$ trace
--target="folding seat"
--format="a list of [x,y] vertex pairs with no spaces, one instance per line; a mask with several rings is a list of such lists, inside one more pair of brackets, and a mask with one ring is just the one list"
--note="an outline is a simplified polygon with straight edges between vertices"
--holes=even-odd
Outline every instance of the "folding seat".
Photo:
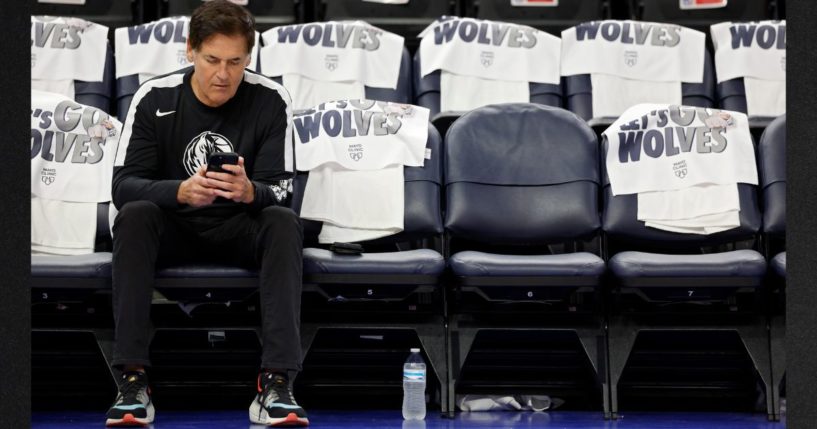
[[[699,81],[683,81],[692,74],[682,70],[678,79],[668,79],[666,75],[658,75],[645,60],[645,56],[655,55],[654,46],[646,46],[654,43],[648,40],[643,47],[633,42],[635,25],[651,24],[649,31],[660,32],[663,24],[659,22],[643,23],[628,21],[607,20],[597,23],[586,22],[563,32],[562,73],[564,81],[564,97],[565,107],[587,121],[599,135],[609,125],[629,106],[640,103],[678,103],[690,106],[715,107],[714,70],[711,57],[704,47],[704,35],[687,29],[684,37],[693,38],[687,42],[693,45],[698,41],[703,52],[703,64]],[[617,53],[614,63],[600,67],[583,56],[577,58],[584,63],[578,65],[565,59],[572,56],[565,42],[567,36],[580,28],[599,28],[592,38],[586,36],[583,40],[603,40],[603,34],[614,34],[615,43],[608,43],[607,48]],[[657,91],[638,89],[640,81],[644,86],[679,80],[681,100],[666,99],[668,88],[662,88]],[[593,88],[593,81],[604,82],[610,79],[599,80],[607,75],[620,78],[600,88]],[[602,100],[604,104],[594,106],[595,100]],[[611,30],[606,33],[605,25],[611,25]],[[662,61],[675,61],[664,57]],[[572,63],[570,71],[564,69]],[[622,83],[628,83],[625,91]],[[681,63],[689,61],[682,58]],[[699,76],[696,70],[695,79]]]
[[586,21],[610,19],[612,16],[610,0],[595,0],[578,2],[556,1],[528,1],[522,0],[518,2],[498,0],[475,0],[466,2],[464,16],[488,20],[510,22],[527,25],[560,37],[562,30]]
[[[397,37],[391,33],[389,45],[384,41],[385,34],[376,38],[379,42],[376,49],[362,53],[349,42],[343,46],[324,47],[323,43],[314,45],[305,42],[307,33],[321,36],[322,32],[329,32],[321,38],[339,43],[336,27],[342,23],[315,22],[293,26],[275,27],[264,32],[261,36],[264,45],[261,49],[260,56],[259,72],[284,85],[291,95],[294,109],[308,108],[328,100],[361,98],[409,104],[411,100],[411,60],[405,44],[400,47],[399,55],[389,49],[397,44]],[[275,57],[297,55],[300,61],[287,63],[275,62]],[[346,22],[341,24],[354,27],[351,31],[355,32],[362,27],[366,32],[370,27],[363,23]],[[390,73],[396,73],[396,82],[393,88],[384,82],[390,79]],[[349,64],[360,64],[358,69],[347,68]],[[359,93],[354,85],[361,84],[363,92]],[[335,80],[338,72],[345,77],[341,80]],[[363,61],[358,61],[357,54],[364,55]],[[374,60],[367,55],[379,55],[378,59]],[[352,75],[356,79],[347,79]],[[358,36],[352,35],[350,40]]]
[[719,106],[725,109],[748,113],[753,134],[757,139],[769,123],[778,116],[785,113],[786,101],[786,21],[770,21],[744,22],[733,20],[711,25],[711,36],[714,48],[715,67],[717,82],[716,93]]
[[[66,16],[60,17],[32,16],[32,31],[43,31],[42,35],[33,35],[35,42],[32,46],[32,88],[45,91],[59,93],[71,98],[80,103],[98,108],[106,112],[111,112],[111,99],[114,69],[113,52],[106,35],[104,52],[101,45],[104,29],[94,25],[95,31],[82,34],[78,47],[82,47],[82,39],[87,38],[83,52],[76,48],[65,53],[65,43],[55,42],[57,36],[53,30],[47,29],[53,19],[58,19],[57,25],[66,25],[71,26],[84,25],[82,21],[72,23],[64,22],[75,18]],[[83,80],[90,70],[81,64],[96,64],[88,58],[99,58],[95,55],[103,56],[105,61],[96,61],[101,69],[93,69],[101,78]],[[55,64],[53,60],[45,57],[53,54],[61,63]],[[47,63],[49,67],[34,67],[38,62]],[[97,47],[99,54],[93,52]]]
[[[459,48],[448,52],[441,59],[438,53],[433,60],[434,69],[423,70],[423,48],[418,49],[413,59],[413,97],[415,104],[428,108],[435,126],[443,136],[452,122],[469,110],[489,104],[513,102],[522,102],[518,87],[509,86],[527,80],[527,98],[523,101],[549,106],[561,107],[563,102],[563,80],[558,77],[559,45],[557,37],[539,31],[528,34],[529,27],[517,26],[511,30],[505,29],[503,34],[511,35],[491,42],[494,46],[488,51],[481,36],[468,38],[464,23],[488,28],[496,35],[498,30],[490,27],[509,24],[505,22],[466,20],[455,17],[443,17],[437,22],[444,33],[452,21],[459,26],[454,28],[452,38],[446,40],[445,44],[459,44]],[[536,52],[526,49],[514,49],[510,40],[517,31],[535,39]],[[496,75],[503,75],[499,70],[508,71],[512,68],[522,71],[515,76],[499,80]],[[429,25],[426,37],[436,39],[437,30]],[[430,53],[432,47],[440,44],[435,40],[427,45]],[[465,64],[464,61],[474,59],[478,62]],[[463,54],[466,49],[480,50]]]
[[[243,4],[253,15],[255,19],[257,31],[262,32],[272,27],[295,23],[304,22],[304,8],[308,0],[290,0],[286,1],[270,0],[249,0]],[[182,15],[189,16],[195,8],[201,4],[201,0],[161,0],[161,8],[160,13],[162,17],[178,16]]]
[[[465,114],[451,125],[445,140],[445,202],[446,254],[453,277],[450,289],[449,336],[451,359],[449,400],[453,400],[455,389],[465,387],[469,356],[475,359],[476,340],[495,334],[497,338],[479,363],[479,376],[494,371],[502,375],[489,381],[494,389],[545,394],[562,398],[568,395],[590,397],[590,402],[602,406],[608,414],[605,337],[599,281],[606,269],[599,252],[600,244],[598,145],[595,135],[582,119],[561,108],[527,103],[510,103],[484,106]],[[521,361],[535,353],[544,353],[550,360],[525,364]],[[513,354],[507,342],[516,337],[527,338],[519,341],[521,354]],[[517,379],[507,380],[508,366],[521,365],[526,371],[516,371]],[[484,377],[479,377],[480,392],[489,391]],[[559,353],[571,356],[570,362],[559,361]],[[550,350],[557,342],[565,345],[556,353]]]
[[786,115],[782,115],[771,122],[762,135],[758,149],[763,207],[763,230],[765,241],[766,255],[770,258],[769,262],[771,271],[769,292],[771,297],[769,306],[771,333],[773,417],[780,417],[779,389],[785,370],[785,300],[786,256],[785,241],[786,219]]
[[[67,97],[32,90],[32,117],[31,214],[31,276],[32,326],[35,337],[44,333],[57,333],[57,338],[64,341],[67,333],[93,337],[105,356],[105,351],[112,351],[113,327],[110,315],[111,269],[111,236],[108,220],[108,209],[110,197],[110,179],[118,135],[113,132],[121,130],[121,123],[106,120],[107,114],[91,106],[81,106]],[[70,142],[78,146],[84,144],[90,149],[86,152],[73,151],[67,154],[58,149],[68,132],[77,137]],[[80,125],[80,115],[100,121],[97,125]],[[103,141],[97,131],[108,132]],[[66,116],[61,120],[49,120],[60,115]]]
[[404,36],[408,50],[413,53],[419,45],[419,40],[415,38],[426,26],[440,16],[457,14],[457,0],[412,0],[405,4],[384,4],[373,2],[366,2],[355,0],[317,0],[316,21],[345,20],[362,20],[384,30]]
[[720,22],[729,21],[756,21],[775,18],[775,0],[685,0],[680,2],[676,0],[631,0],[631,9],[633,13],[633,19],[644,21],[663,22],[676,24],[707,32],[710,25]]
[[[618,413],[621,378],[629,359],[633,359],[635,339],[641,335],[684,335],[703,335],[701,331],[734,332],[739,336],[767,393],[767,412],[772,418],[772,384],[764,286],[767,265],[760,249],[761,216],[756,185],[738,182],[736,193],[739,206],[739,226],[710,234],[672,232],[647,226],[639,217],[639,194],[614,195],[604,160],[603,214],[602,219],[608,267],[610,272],[609,342],[611,411],[615,417]],[[688,159],[679,156],[667,174],[682,180],[697,167]],[[702,381],[697,379],[685,380],[685,388],[714,388],[707,378]],[[666,383],[674,374],[668,372],[655,375],[658,381],[651,379],[650,383]],[[729,158],[719,158],[724,171],[730,171]],[[605,136],[602,159],[606,159],[610,144]],[[700,119],[704,112],[699,108],[696,113]],[[731,147],[737,147],[730,139]],[[695,200],[701,201],[700,193]]]
[[[180,69],[191,65],[186,58],[187,37],[190,16],[173,16],[132,26],[116,28],[115,33],[116,68],[115,94],[117,109],[117,117],[124,122],[133,96],[143,82],[153,77]],[[258,71],[258,58],[260,35],[256,30],[256,39],[248,68]]]
[[[443,412],[448,405],[447,373],[443,289],[438,285],[445,266],[444,259],[440,253],[443,229],[440,207],[443,157],[441,137],[429,123],[426,150],[428,155],[423,167],[404,167],[404,230],[396,234],[360,243],[365,251],[356,255],[336,253],[317,243],[320,222],[304,219],[304,275],[301,334],[305,357],[305,371],[297,378],[301,386],[321,386],[325,389],[345,383],[364,385],[371,376],[355,372],[349,377],[332,364],[320,363],[321,352],[326,352],[326,346],[307,354],[320,336],[337,338],[355,333],[354,340],[367,339],[371,343],[383,343],[370,354],[358,350],[359,362],[345,361],[339,352],[332,353],[334,365],[341,360],[352,366],[373,360],[379,362],[365,370],[388,376],[405,361],[409,347],[421,347],[426,352],[430,387],[435,374],[440,383],[439,390]],[[306,185],[309,179],[309,173],[299,173],[294,183],[292,207],[300,215]],[[388,345],[390,336],[396,336],[409,342],[396,352]],[[382,386],[383,380],[374,383],[369,389]],[[352,343],[341,346],[346,351],[353,348]]]

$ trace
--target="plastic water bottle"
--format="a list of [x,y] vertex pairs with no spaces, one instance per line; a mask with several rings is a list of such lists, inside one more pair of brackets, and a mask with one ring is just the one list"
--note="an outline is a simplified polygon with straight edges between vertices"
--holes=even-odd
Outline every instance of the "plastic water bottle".
[[426,365],[421,355],[419,348],[410,348],[411,354],[405,362],[403,369],[403,387],[404,393],[403,397],[402,412],[403,418],[407,420],[424,420],[426,413],[426,402],[425,398],[426,376]]

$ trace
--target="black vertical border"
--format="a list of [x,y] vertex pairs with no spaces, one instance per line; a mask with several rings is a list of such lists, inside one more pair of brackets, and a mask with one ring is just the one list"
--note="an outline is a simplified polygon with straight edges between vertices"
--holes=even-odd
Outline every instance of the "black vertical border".
[[0,5],[0,28],[2,32],[0,58],[0,143],[2,158],[0,170],[0,183],[2,187],[0,202],[0,215],[2,222],[0,229],[0,315],[0,406],[1,426],[11,428],[30,428],[30,290],[28,281],[30,270],[30,188],[29,181],[30,159],[24,156],[29,152],[25,144],[30,110],[30,44],[25,43],[25,28],[30,26],[30,15],[28,2],[4,1]]
[[786,374],[787,406],[787,429],[817,428],[817,281],[814,277],[817,265],[817,101],[817,45],[817,4],[812,0],[789,0],[787,6],[787,64],[787,163],[788,167],[787,236],[787,269],[787,370]]

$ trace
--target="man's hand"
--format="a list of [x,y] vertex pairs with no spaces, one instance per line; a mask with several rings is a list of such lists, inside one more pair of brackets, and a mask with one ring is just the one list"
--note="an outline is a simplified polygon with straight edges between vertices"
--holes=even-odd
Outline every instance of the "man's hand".
[[187,204],[193,207],[202,207],[213,203],[217,195],[215,192],[216,191],[205,176],[206,166],[200,166],[195,175],[182,182],[177,193],[177,201],[183,204]]
[[220,196],[236,202],[251,203],[254,199],[254,186],[247,176],[244,167],[244,158],[239,156],[238,165],[222,164],[222,168],[230,173],[212,172],[206,172],[207,183],[213,190],[216,196]]

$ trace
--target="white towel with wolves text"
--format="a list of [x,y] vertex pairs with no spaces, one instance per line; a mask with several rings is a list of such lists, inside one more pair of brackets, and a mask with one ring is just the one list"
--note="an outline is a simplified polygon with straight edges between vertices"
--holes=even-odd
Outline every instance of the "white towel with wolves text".
[[735,23],[737,22],[727,22],[711,25],[711,32],[715,54],[715,69],[718,83],[737,78],[743,78],[747,105],[748,116],[764,116],[775,117],[785,113],[786,85],[786,20]]
[[331,21],[273,27],[261,35],[265,45],[261,51],[261,74],[274,77],[289,74],[298,74],[317,81],[346,82],[356,81],[370,87],[396,89],[404,45],[404,37],[383,30],[362,21]]
[[403,230],[404,206],[403,199],[404,189],[403,166],[422,166],[425,158],[425,147],[428,136],[428,109],[415,106],[365,100],[343,100],[323,104],[307,111],[296,112],[294,120],[296,136],[296,155],[298,170],[310,172],[305,191],[301,212],[303,218],[323,221],[324,225],[318,240],[323,243],[364,241],[391,235]]
[[638,193],[638,219],[646,222],[648,226],[680,232],[707,234],[739,226],[737,188],[737,183],[757,184],[754,150],[746,115],[736,112],[662,104],[642,104],[631,107],[603,133],[609,144],[605,162],[613,195]]

